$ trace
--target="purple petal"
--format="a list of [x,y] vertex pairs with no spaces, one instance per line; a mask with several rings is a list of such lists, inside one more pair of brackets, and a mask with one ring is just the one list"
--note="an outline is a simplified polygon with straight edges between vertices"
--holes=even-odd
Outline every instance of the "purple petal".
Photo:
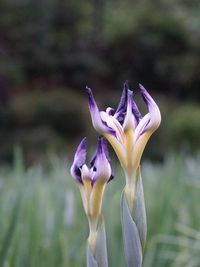
[[136,120],[137,124],[139,123],[139,122],[142,118],[142,116],[137,106],[137,105],[133,99],[132,102],[132,111]]
[[122,110],[124,110],[124,106],[126,106],[127,98],[127,93],[129,89],[128,85],[128,81],[126,81],[123,86],[123,89],[120,101],[117,109],[116,112],[117,113]]
[[91,160],[90,167],[92,170],[96,172],[93,179],[92,184],[92,186],[95,182],[97,180],[106,173],[109,173],[107,180],[108,182],[113,179],[114,176],[111,170],[110,161],[109,155],[107,147],[107,143],[105,139],[101,136],[98,139],[96,152],[95,153]]
[[[108,143],[105,138],[101,137],[99,138],[101,138],[101,142],[103,149],[104,152],[107,159],[111,166],[111,161],[108,150]],[[108,182],[112,180],[114,177],[114,173],[111,167],[111,172],[112,170],[111,175],[108,181]]]
[[84,164],[85,164],[86,158],[86,138],[83,138],[78,147],[75,153],[74,160],[70,170],[71,172],[72,177],[79,182],[82,183],[81,173],[81,169]]
[[93,170],[96,171],[96,161],[98,156],[99,156],[100,154],[101,156],[104,151],[104,149],[102,147],[103,143],[102,145],[102,141],[103,137],[101,136],[98,137],[96,152],[95,150],[95,152],[93,156],[92,157],[90,164],[90,168],[91,168],[95,169]]
[[126,112],[124,120],[123,127],[124,131],[128,129],[133,129],[134,127],[134,117],[132,111],[132,103],[133,101],[132,96],[133,92],[132,91],[128,89],[127,97]]
[[102,150],[104,153],[108,161],[111,162],[111,161],[108,150],[108,143],[105,138],[104,139],[101,135],[99,138],[101,143]]
[[92,122],[94,127],[97,131],[98,132],[102,134],[104,133],[108,133],[114,135],[115,135],[115,131],[113,130],[109,127],[102,121],[98,107],[94,99],[91,89],[88,87],[86,87],[86,91],[88,96],[88,100],[89,106]]
[[120,123],[122,126],[125,118],[127,108],[128,92],[129,88],[128,90],[128,82],[127,80],[124,84],[124,86],[120,101],[120,102],[116,111],[115,114],[116,119],[120,122]]
[[144,87],[143,85],[139,84],[140,91],[142,95],[144,101],[148,107],[149,109],[151,106],[155,106],[155,105],[157,106],[154,100],[153,99]]
[[114,111],[114,109],[110,107],[109,106],[106,110],[106,113],[109,115],[113,115]]
[[160,111],[157,105],[153,99],[144,87],[140,84],[139,85],[142,96],[144,100],[147,105],[149,113],[149,120],[146,124],[144,128],[140,133],[141,136],[144,132],[145,132],[149,130],[155,131],[159,126],[161,121],[161,116]]

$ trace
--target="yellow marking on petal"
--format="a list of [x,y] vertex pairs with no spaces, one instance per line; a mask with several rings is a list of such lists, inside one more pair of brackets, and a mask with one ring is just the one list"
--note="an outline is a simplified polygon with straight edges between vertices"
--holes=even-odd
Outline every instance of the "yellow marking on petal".
[[89,201],[92,188],[91,183],[91,181],[89,177],[87,177],[83,176],[82,179],[83,183],[84,184],[79,186],[82,199],[83,205],[86,215],[90,214],[89,213]]
[[82,177],[83,182],[85,190],[89,193],[90,193],[92,188],[91,183],[91,179],[88,177]]
[[151,131],[147,131],[149,132],[146,132],[141,136],[139,138],[136,142],[134,146],[133,153],[132,157],[133,163],[134,168],[137,169],[139,167],[141,158],[146,145],[149,139],[153,132]]
[[125,149],[123,145],[116,139],[117,138],[109,134],[105,133],[104,136],[109,142],[113,148],[119,160],[122,167],[123,168],[125,168],[126,164],[126,158]]
[[127,169],[133,168],[132,167],[132,153],[134,144],[133,140],[133,136],[134,134],[133,129],[130,129],[130,128],[126,130],[125,131],[126,140],[125,145],[126,153],[127,163],[126,161],[127,167],[126,165]]
[[137,170],[130,173],[125,172],[126,178],[126,182],[125,189],[124,189],[130,211],[132,212],[132,211],[134,207],[137,196],[136,195],[137,191],[138,181],[140,169],[140,167],[139,166]]
[[89,198],[88,194],[87,194],[85,189],[83,185],[80,185],[79,187],[82,200],[84,210],[87,216],[89,209]]
[[90,198],[90,215],[92,219],[98,218],[101,212],[102,203],[104,190],[105,190],[106,180],[107,179],[100,179],[96,181],[93,186]]

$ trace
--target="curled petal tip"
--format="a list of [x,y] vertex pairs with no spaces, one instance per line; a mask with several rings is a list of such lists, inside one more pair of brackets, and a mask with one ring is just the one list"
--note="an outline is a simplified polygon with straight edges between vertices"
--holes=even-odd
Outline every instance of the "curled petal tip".
[[127,79],[124,83],[124,89],[127,89],[128,91],[129,87],[129,83]]
[[102,152],[105,156],[107,161],[110,166],[111,172],[110,176],[108,180],[108,182],[112,180],[114,178],[114,174],[111,167],[111,162],[108,150],[107,144],[108,144],[106,139],[102,136],[100,136],[99,139],[100,144]]
[[147,105],[149,107],[153,106],[157,106],[157,105],[146,89],[145,89],[143,85],[139,84],[140,91],[144,100],[144,101]]
[[81,156],[82,162],[84,159],[84,162],[86,158],[86,154],[87,142],[86,137],[84,137],[81,141],[77,149],[75,154],[75,158],[79,158],[79,160]]
[[85,89],[88,96],[88,102],[90,110],[90,112],[93,111],[99,111],[96,104],[93,94],[91,88],[90,89],[87,85],[86,88],[87,89]]
[[91,88],[90,89],[87,85],[86,88],[87,89],[85,89],[88,96],[89,105],[90,109],[93,105],[93,107],[96,105],[93,95]]
[[99,136],[98,140],[98,144],[97,146],[100,152],[104,154],[105,154],[106,157],[109,162],[110,160],[107,146],[107,142],[105,138],[103,136]]
[[143,85],[140,83],[139,84],[139,88],[142,89],[140,90],[145,89]]
[[87,144],[86,142],[86,138],[87,137],[83,138],[78,147],[75,153],[74,160],[70,170],[72,177],[79,182],[82,183],[81,172],[81,168],[84,164],[86,160],[86,148]]
[[156,103],[145,88],[140,84],[139,83],[140,90],[143,98],[148,107],[149,112],[150,116],[150,121],[148,125],[147,124],[147,129],[150,129],[155,130],[159,127],[161,120],[161,116],[159,108]]
[[90,89],[87,85],[86,87],[86,92],[88,96],[88,101],[90,112],[93,112],[98,113],[99,111],[93,95],[93,93],[91,89],[91,87]]
[[95,167],[96,171],[96,173],[93,180],[93,185],[97,180],[102,179],[107,181],[107,182],[113,179],[113,175],[110,163],[107,147],[107,143],[105,139],[101,136],[98,139],[97,145],[97,149],[94,155],[91,163],[91,167]]
[[92,91],[89,87],[86,87],[86,91],[88,95],[88,100],[90,113],[92,121],[92,123],[94,127],[100,134],[107,133],[114,135],[115,135],[115,132],[105,124],[102,120],[101,115],[100,117],[100,112],[94,98]]
[[87,138],[85,136],[81,141],[79,145],[80,146],[86,148],[87,144]]
[[140,83],[139,82],[139,87],[141,91],[146,90],[142,84]]
[[124,89],[127,95],[127,97],[130,96],[132,97],[133,93],[133,92],[134,91],[130,90],[129,85],[129,83],[127,79],[124,83]]
[[139,84],[140,91],[144,100],[144,101],[147,105],[148,107],[153,106],[157,106],[157,105],[151,96],[148,92],[144,87],[143,85]]
[[133,91],[129,89],[128,81],[127,80],[124,84],[124,88],[123,92],[124,90],[123,94],[124,92],[124,97],[126,101],[126,106],[130,100],[130,102],[132,102],[133,92]]
[[88,86],[85,87],[86,92],[90,94],[91,92],[91,88]]
[[122,94],[120,100],[119,104],[116,110],[115,115],[116,119],[120,122],[121,125],[123,125],[124,121],[127,108],[128,96],[129,92],[128,85],[128,81],[125,81],[123,88]]
[[87,85],[85,88],[86,94],[87,92],[88,97],[90,97],[91,91],[91,90]]
[[81,184],[83,184],[81,172],[81,167],[78,167],[77,165],[73,163],[70,169],[71,176],[78,182]]
[[139,83],[139,88],[142,94],[145,94],[146,92],[147,91],[141,83]]
[[144,102],[148,105],[150,101],[148,92],[147,91],[142,84],[139,84],[140,91],[142,95]]
[[102,157],[106,158],[107,160],[108,158],[108,153],[106,141],[103,137],[104,136],[99,136],[98,138],[96,151],[95,152],[90,163],[91,168],[92,167],[95,167],[96,169],[96,164],[97,158]]

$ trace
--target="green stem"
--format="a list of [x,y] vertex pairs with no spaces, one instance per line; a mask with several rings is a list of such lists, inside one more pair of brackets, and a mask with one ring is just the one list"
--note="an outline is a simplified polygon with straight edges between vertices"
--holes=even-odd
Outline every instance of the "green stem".
[[[95,228],[95,224],[90,222],[91,226],[90,226],[92,230],[90,232],[89,239],[88,237],[87,254],[87,267],[108,267],[107,251],[106,238],[106,234],[105,230],[104,221],[102,217],[101,217],[96,225],[96,228],[93,229],[94,226]],[[96,229],[96,231],[93,230]]]
[[125,188],[125,195],[127,199],[128,204],[130,212],[132,213],[136,200],[137,186],[138,178],[136,174],[136,172],[129,173],[125,172],[126,183]]

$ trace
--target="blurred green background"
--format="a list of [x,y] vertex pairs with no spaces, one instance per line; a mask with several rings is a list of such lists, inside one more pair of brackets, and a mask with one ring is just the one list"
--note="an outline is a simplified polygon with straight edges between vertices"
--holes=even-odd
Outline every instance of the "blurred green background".
[[[200,5],[200,1],[161,0],[119,1],[87,0],[83,1],[35,0],[1,0],[0,5],[0,134],[0,160],[12,160],[13,150],[13,145],[18,144],[23,147],[27,160],[30,164],[44,155],[48,149],[70,153],[71,144],[76,144],[83,135],[93,134],[91,129],[86,97],[84,91],[85,86],[89,85],[93,90],[99,105],[102,109],[108,105],[116,107],[121,94],[123,82],[128,79],[131,87],[135,91],[135,96],[144,112],[146,112],[138,94],[138,83],[142,83],[150,92],[159,104],[163,117],[162,127],[149,146],[146,155],[158,159],[163,159],[164,155],[170,151],[182,151],[192,152],[198,150],[200,146],[199,130],[200,112],[199,102],[200,98],[200,78],[199,74],[200,64]],[[155,147],[154,142],[160,145]]]
[[[87,235],[87,228],[80,203],[80,198],[74,188],[74,183],[70,181],[69,170],[75,148],[83,136],[89,136],[89,148],[94,147],[97,135],[92,127],[84,89],[87,84],[92,88],[99,106],[103,110],[106,106],[116,107],[119,101],[124,81],[128,80],[137,102],[143,114],[148,111],[139,94],[138,83],[143,83],[158,104],[162,114],[162,124],[148,144],[143,157],[144,183],[146,192],[149,227],[149,239],[145,255],[145,266],[172,267],[186,266],[191,267],[200,267],[199,249],[200,231],[198,213],[199,190],[200,108],[200,71],[200,0],[176,0],[95,0],[76,1],[68,0],[0,0],[0,166],[0,243],[0,266],[40,266],[84,266],[84,245]],[[121,235],[118,214],[119,195],[124,181],[116,164],[116,181],[109,185],[110,192],[118,194],[114,202],[116,209],[109,235],[110,266],[124,266],[121,251]],[[72,212],[78,213],[68,228],[62,219],[66,198],[72,199]],[[109,207],[105,206],[105,210],[109,221]]]

